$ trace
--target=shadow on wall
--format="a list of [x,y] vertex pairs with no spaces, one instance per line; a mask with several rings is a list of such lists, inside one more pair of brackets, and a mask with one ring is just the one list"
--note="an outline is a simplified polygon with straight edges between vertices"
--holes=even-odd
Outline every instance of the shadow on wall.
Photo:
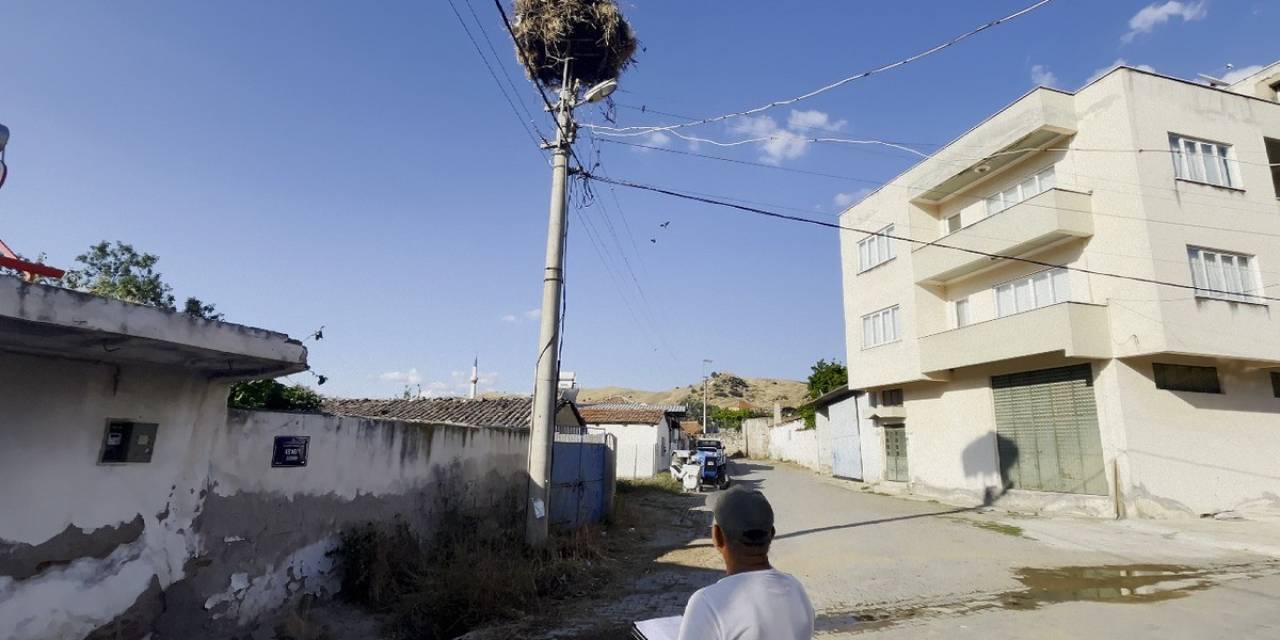
[[1012,471],[1019,459],[1019,448],[1014,441],[1000,434],[995,434],[993,447],[993,439],[989,436],[980,437],[966,446],[962,453],[962,463],[966,477],[984,476],[999,468],[999,486],[986,486],[983,492],[982,506],[991,506],[1013,488]]

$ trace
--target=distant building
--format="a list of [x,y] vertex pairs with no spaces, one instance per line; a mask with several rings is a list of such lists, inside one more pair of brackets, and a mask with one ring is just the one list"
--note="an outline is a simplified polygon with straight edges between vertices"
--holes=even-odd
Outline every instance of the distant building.
[[[867,391],[860,399],[862,472],[868,482],[899,483],[912,491],[970,505],[1000,499],[1042,509],[1062,509],[1099,515],[1184,516],[1276,505],[1276,460],[1280,458],[1280,325],[1274,285],[1280,269],[1280,62],[1228,87],[1212,87],[1129,67],[1116,68],[1073,93],[1040,86],[1004,108],[843,213],[841,225],[885,235],[841,231],[846,337],[851,388]],[[903,236],[928,242],[918,245],[894,238]]]
[[680,419],[687,409],[682,405],[651,405],[639,403],[599,403],[580,405],[579,410],[589,429],[600,429],[616,438],[617,478],[639,478],[650,477],[669,468],[671,452],[686,445],[688,438],[681,429]]

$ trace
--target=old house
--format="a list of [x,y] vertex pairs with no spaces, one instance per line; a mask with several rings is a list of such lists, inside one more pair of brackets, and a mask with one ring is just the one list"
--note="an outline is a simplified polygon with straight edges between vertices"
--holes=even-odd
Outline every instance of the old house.
[[617,465],[616,470],[617,478],[645,478],[666,470],[670,465],[671,452],[687,444],[687,437],[680,427],[680,418],[686,412],[683,405],[651,405],[639,403],[598,403],[581,405],[580,412],[589,429],[600,429],[616,438]]

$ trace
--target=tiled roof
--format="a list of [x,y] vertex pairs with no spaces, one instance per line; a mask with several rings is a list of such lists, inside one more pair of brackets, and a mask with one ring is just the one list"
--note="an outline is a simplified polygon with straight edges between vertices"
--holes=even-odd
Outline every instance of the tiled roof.
[[663,405],[642,403],[628,402],[624,400],[611,398],[600,402],[579,403],[580,408],[587,407],[599,409],[658,409],[670,413],[675,413],[682,414],[687,412],[687,405]]
[[528,428],[531,422],[532,401],[527,397],[503,397],[474,399],[454,398],[395,399],[326,399],[321,409],[331,414],[409,421],[487,427]]
[[663,420],[667,413],[663,407],[652,407],[643,405],[637,406],[589,405],[579,407],[579,411],[587,424],[655,424]]

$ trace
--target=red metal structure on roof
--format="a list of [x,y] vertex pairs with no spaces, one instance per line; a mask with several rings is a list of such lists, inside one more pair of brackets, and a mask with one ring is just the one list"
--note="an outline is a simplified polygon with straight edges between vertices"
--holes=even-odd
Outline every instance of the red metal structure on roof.
[[20,257],[9,248],[7,244],[0,240],[0,267],[8,267],[22,272],[24,281],[33,282],[39,276],[55,279],[60,279],[65,275],[65,271],[39,263],[25,260]]

